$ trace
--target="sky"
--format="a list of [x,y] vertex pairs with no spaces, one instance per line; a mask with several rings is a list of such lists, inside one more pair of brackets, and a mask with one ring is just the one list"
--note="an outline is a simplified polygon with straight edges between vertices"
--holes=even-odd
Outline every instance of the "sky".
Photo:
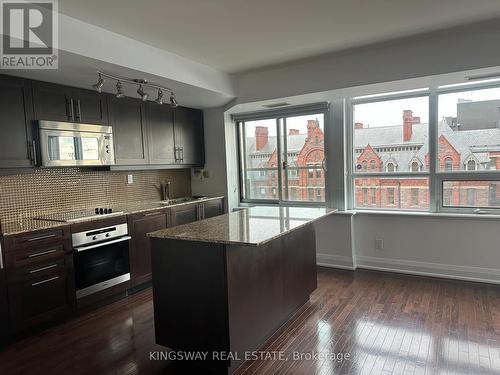
[[[429,118],[428,101],[426,97],[403,99],[398,100],[384,101],[356,105],[354,111],[354,122],[362,122],[365,126],[373,127],[402,125],[403,110],[408,109],[412,110],[414,116],[421,116],[421,123],[427,123]],[[439,95],[438,119],[449,116],[457,116],[457,104],[460,99],[478,101],[500,99],[500,87],[491,89],[479,90]]]
[[[299,116],[287,117],[286,121],[287,123],[287,131],[290,129],[298,129],[300,134],[307,134],[307,120],[318,120],[320,128],[324,130],[324,116],[321,112],[321,114],[315,114],[303,116]],[[275,118],[270,120],[266,120],[250,121],[245,122],[246,134],[249,137],[253,137],[255,133],[255,126],[263,126],[268,127],[268,136],[276,136],[276,122]]]

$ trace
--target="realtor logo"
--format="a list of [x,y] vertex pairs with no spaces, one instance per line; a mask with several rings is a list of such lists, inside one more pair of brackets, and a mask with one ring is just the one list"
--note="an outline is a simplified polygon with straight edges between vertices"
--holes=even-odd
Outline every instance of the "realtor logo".
[[0,0],[0,15],[2,35],[2,39],[0,62],[0,68],[5,69],[58,69],[58,33],[57,0],[28,1],[24,0]]

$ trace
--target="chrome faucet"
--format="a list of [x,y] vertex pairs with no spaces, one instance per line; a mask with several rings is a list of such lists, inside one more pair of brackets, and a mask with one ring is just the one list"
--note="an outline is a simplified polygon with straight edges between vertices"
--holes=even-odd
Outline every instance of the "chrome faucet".
[[170,186],[171,182],[169,181],[165,181],[162,185],[162,200],[166,201],[170,199]]

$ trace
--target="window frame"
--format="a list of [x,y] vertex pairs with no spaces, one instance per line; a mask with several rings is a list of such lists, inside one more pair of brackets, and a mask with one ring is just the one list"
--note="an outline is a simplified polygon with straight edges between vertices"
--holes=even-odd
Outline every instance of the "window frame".
[[394,207],[380,208],[370,204],[363,208],[356,207],[355,186],[356,179],[363,178],[399,178],[403,179],[420,178],[427,178],[429,186],[429,194],[431,198],[432,184],[431,177],[433,160],[431,156],[428,171],[422,171],[420,167],[419,172],[401,172],[396,170],[395,172],[388,172],[383,167],[381,172],[369,172],[370,168],[366,170],[363,167],[359,172],[354,170],[355,147],[354,146],[354,111],[355,105],[382,102],[403,99],[422,98],[428,98],[429,108],[428,134],[429,144],[429,154],[432,148],[431,143],[431,129],[433,108],[432,93],[430,89],[416,91],[400,92],[394,94],[380,95],[357,99],[349,97],[346,101],[345,121],[346,149],[345,157],[346,161],[346,194],[347,208],[351,210],[360,211],[380,211],[403,212],[426,212],[432,209],[432,200],[430,198],[428,210],[404,209],[400,208],[395,205]]
[[[485,180],[492,181],[500,181],[500,170],[455,170],[447,171],[439,169],[438,146],[439,141],[438,128],[439,95],[453,93],[472,91],[495,88],[500,88],[500,82],[477,83],[453,87],[433,87],[413,93],[411,91],[384,95],[371,96],[367,98],[354,99],[350,98],[346,99],[346,110],[344,130],[346,135],[346,148],[345,152],[346,168],[346,195],[347,209],[359,211],[421,212],[423,210],[383,208],[385,209],[368,207],[356,208],[354,189],[355,179],[375,177],[382,178],[428,178],[429,192],[429,209],[422,212],[439,213],[458,213],[469,214],[479,212],[483,213],[500,214],[500,208],[462,207],[450,207],[444,205],[444,194],[443,187],[444,181],[452,181],[456,180],[465,181]],[[359,172],[353,172],[353,161],[355,156],[354,141],[354,105],[368,103],[420,97],[429,96],[429,126],[428,130],[429,150],[429,170],[410,173],[393,172],[377,173],[370,173],[363,169]]]
[[[465,170],[439,171],[437,149],[439,140],[436,134],[433,138],[435,146],[435,171],[433,178],[436,191],[433,198],[435,202],[435,210],[431,212],[457,213],[470,214],[479,212],[483,213],[500,214],[500,208],[462,207],[455,207],[445,206],[444,197],[444,181],[473,181],[477,180],[500,181],[500,170],[478,170],[476,161],[476,170],[471,171]],[[494,82],[474,83],[452,87],[447,86],[443,87],[437,87],[434,92],[435,109],[434,107],[435,124],[436,130],[438,125],[438,113],[439,95],[464,92],[477,91],[488,89],[500,88],[500,82],[496,81]]]
[[[238,160],[239,200],[241,204],[270,205],[297,206],[305,206],[324,207],[328,205],[328,187],[326,161],[327,155],[326,136],[324,139],[324,161],[321,166],[292,166],[283,168],[282,154],[287,151],[286,138],[286,120],[287,117],[303,116],[319,114],[323,114],[324,135],[329,127],[330,111],[330,104],[327,102],[322,102],[301,106],[295,106],[280,110],[275,110],[235,115],[233,119],[237,128],[236,134],[237,140],[237,156]],[[255,121],[258,120],[275,120],[277,133],[277,168],[261,168],[258,170],[270,170],[278,172],[277,199],[259,199],[247,198],[245,195],[245,182],[247,173],[246,160],[245,122]],[[325,190],[325,201],[319,202],[315,200],[309,200],[309,189],[307,195],[307,200],[301,201],[285,200],[283,193],[285,189],[289,189],[288,181],[288,177],[289,170],[297,170],[297,176],[300,176],[300,170],[308,170],[313,169],[313,176],[317,175],[315,169],[322,169],[324,178],[324,186],[305,186],[306,189],[313,188],[313,189],[322,188]],[[314,192],[312,197],[316,198]]]

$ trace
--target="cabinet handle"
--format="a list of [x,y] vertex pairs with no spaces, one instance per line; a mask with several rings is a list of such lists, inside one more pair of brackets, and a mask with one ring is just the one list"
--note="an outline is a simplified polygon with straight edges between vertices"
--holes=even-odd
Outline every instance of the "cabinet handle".
[[33,162],[34,166],[37,166],[38,164],[37,156],[36,141],[34,140],[32,140],[32,146],[33,158]]
[[31,238],[26,241],[29,242],[41,240],[51,238],[56,236],[56,234],[51,234],[47,235]]
[[81,121],[81,116],[82,118],[81,111],[81,101],[79,98],[77,101],[77,112],[76,117],[77,115],[77,121]]
[[28,258],[33,258],[49,254],[54,253],[58,250],[57,249],[54,249],[50,250],[33,254],[28,255]]
[[36,282],[31,284],[31,287],[33,287],[47,283],[55,280],[59,279],[59,276],[56,276],[42,281]]
[[37,273],[43,271],[54,268],[58,266],[58,264],[54,264],[44,267],[32,270],[31,270],[27,273],[32,274]]
[[156,212],[152,213],[144,213],[143,215],[144,217],[159,216],[164,215],[164,213],[161,213]]
[[0,269],[1,271],[4,267],[3,260],[3,256],[2,245],[0,241]]
[[70,103],[69,108],[69,118],[70,120],[74,120],[74,101],[72,97],[69,102]]

